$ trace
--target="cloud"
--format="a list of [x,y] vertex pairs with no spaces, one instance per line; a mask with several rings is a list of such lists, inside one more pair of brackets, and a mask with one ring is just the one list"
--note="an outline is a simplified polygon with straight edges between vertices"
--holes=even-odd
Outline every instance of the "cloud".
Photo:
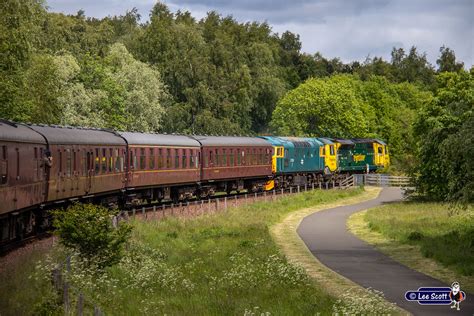
[[[268,22],[275,32],[282,33],[287,30],[300,34],[304,52],[313,54],[318,51],[328,58],[340,57],[345,62],[356,60],[363,61],[366,56],[380,56],[389,60],[392,47],[402,47],[407,50],[414,45],[422,52],[426,52],[429,61],[434,65],[439,54],[439,47],[445,45],[454,50],[458,59],[463,60],[468,68],[474,64],[473,40],[474,36],[474,0],[363,0],[352,1],[336,0],[243,0],[239,1],[217,0],[169,0],[164,2],[173,10],[188,10],[198,19],[205,17],[207,12],[215,10],[224,16],[231,15],[237,20],[242,22],[253,21]],[[84,0],[80,1],[66,0],[49,0],[50,10],[74,13],[81,8],[86,11],[86,15],[100,17],[122,14],[127,10],[136,7],[145,20],[155,2],[151,0]]]

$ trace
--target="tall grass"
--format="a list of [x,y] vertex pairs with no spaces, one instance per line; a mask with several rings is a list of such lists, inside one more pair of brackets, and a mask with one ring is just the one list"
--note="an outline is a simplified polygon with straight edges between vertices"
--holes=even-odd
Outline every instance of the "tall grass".
[[385,236],[405,244],[419,245],[423,255],[454,269],[459,273],[466,276],[474,276],[474,211],[472,206],[462,210],[452,210],[448,204],[432,203],[422,203],[407,202],[392,204],[370,210],[365,214],[365,219],[371,229],[381,233]]
[[[230,314],[255,315],[277,314],[282,315],[298,315],[331,314],[336,300],[326,293],[305,274],[302,268],[288,263],[271,238],[268,227],[291,211],[361,194],[361,189],[343,191],[314,191],[280,198],[274,202],[257,202],[249,205],[232,208],[225,212],[193,218],[168,218],[158,221],[133,221],[134,233],[125,255],[118,265],[100,271],[91,266],[82,265],[80,261],[73,260],[69,279],[75,288],[83,291],[88,298],[98,303],[106,314],[119,315],[165,314],[170,315],[226,315]],[[43,262],[34,274],[30,267],[15,273],[33,274],[29,285],[33,288],[43,285],[43,295],[47,298],[50,263]],[[22,305],[28,305],[29,299],[20,295],[21,287],[9,293],[4,288],[2,295],[10,295],[13,301],[22,298]],[[45,309],[44,301],[40,308]],[[25,308],[29,311],[36,311],[31,308]]]

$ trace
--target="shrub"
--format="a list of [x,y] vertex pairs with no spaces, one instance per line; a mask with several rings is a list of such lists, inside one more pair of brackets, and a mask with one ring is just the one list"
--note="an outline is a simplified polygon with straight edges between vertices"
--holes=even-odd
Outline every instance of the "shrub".
[[93,262],[100,267],[110,266],[118,262],[121,258],[124,244],[129,238],[131,234],[132,226],[122,222],[114,229],[111,218],[113,214],[107,208],[90,204],[83,204],[77,203],[72,205],[65,210],[63,209],[53,212],[54,219],[53,224],[56,229],[56,234],[59,235],[61,243],[65,246],[78,252],[83,259]]

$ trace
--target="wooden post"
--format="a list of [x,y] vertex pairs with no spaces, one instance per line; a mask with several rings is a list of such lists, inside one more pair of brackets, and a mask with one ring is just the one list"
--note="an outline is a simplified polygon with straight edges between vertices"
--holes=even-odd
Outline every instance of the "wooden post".
[[136,211],[134,207],[132,210],[133,217],[135,220],[135,215]]
[[312,190],[316,189],[315,188],[314,185],[314,181],[312,184]]
[[145,207],[142,207],[142,216],[146,217],[144,218],[147,219],[147,216],[145,212]]
[[68,314],[69,312],[69,284],[66,282],[64,282],[63,287],[63,298],[65,314]]
[[257,192],[255,192],[254,195],[254,203],[257,199]]
[[215,207],[216,213],[218,211],[219,207],[219,198],[217,198],[215,203]]
[[209,197],[208,199],[208,212],[212,211],[211,210],[211,201]]
[[326,190],[328,189],[328,182],[325,182]]
[[237,205],[237,195],[235,195],[234,198],[234,207],[238,206]]
[[290,185],[290,194],[292,194],[292,187]]
[[174,214],[174,205],[172,202],[171,207],[171,216],[175,215]]
[[78,298],[77,305],[77,314],[78,316],[82,316],[83,314],[83,310],[84,300],[83,295],[84,294],[80,293]]
[[154,205],[153,208],[153,214],[155,221],[156,219],[156,205]]
[[165,216],[165,204],[163,204],[162,207],[162,218],[166,217]]
[[335,188],[335,180],[333,180],[333,188]]
[[224,197],[224,209],[227,210],[227,197]]
[[322,184],[320,180],[319,182],[319,188],[321,191],[322,188]]
[[284,193],[284,189],[282,187],[281,191],[281,195],[282,197]]
[[272,194],[272,199],[275,200],[276,196],[276,191],[274,188]]
[[245,197],[245,205],[249,204],[248,203],[247,198],[248,196],[246,192]]
[[298,185],[297,188],[297,192],[300,193],[300,185]]
[[181,214],[182,216],[183,214],[182,202],[179,202],[179,210]]
[[264,200],[267,201],[267,193],[268,192],[264,191]]

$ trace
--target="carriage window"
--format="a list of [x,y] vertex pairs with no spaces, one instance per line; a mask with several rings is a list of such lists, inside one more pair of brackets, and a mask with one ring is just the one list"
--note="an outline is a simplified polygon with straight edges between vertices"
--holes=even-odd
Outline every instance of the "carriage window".
[[224,149],[222,149],[222,154],[221,158],[222,156],[221,161],[222,161],[221,165],[223,166],[227,166],[227,161],[226,150]]
[[104,148],[102,149],[101,164],[101,170],[102,174],[105,174],[107,172],[106,153],[106,149]]
[[229,156],[230,160],[229,162],[230,166],[234,166],[234,157],[235,159],[234,155],[235,155],[233,148],[232,150],[231,148]]
[[71,176],[71,171],[72,167],[71,160],[71,153],[70,149],[66,149],[66,176],[69,177]]
[[59,174],[61,174],[63,170],[63,156],[61,150],[58,150],[58,154],[59,166]]
[[[211,151],[209,151],[209,164],[212,164],[213,162],[213,154],[212,156],[213,152]],[[206,160],[206,162],[206,168],[208,165]],[[207,154],[206,157],[207,159]]]
[[115,172],[119,172],[120,170],[120,166],[119,151],[118,149],[114,149],[113,155],[114,169]]
[[108,169],[109,173],[113,172],[114,166],[114,159],[113,150],[111,147],[109,150],[108,165]]
[[77,174],[78,165],[77,164],[77,159],[78,153],[80,156],[80,150],[76,151],[74,151],[73,154],[73,169],[75,174]]
[[200,155],[200,151],[196,151],[195,162],[195,168],[198,168],[199,167]]
[[195,153],[197,153],[193,150],[190,150],[190,168],[195,168],[194,162],[195,160]]
[[175,149],[174,164],[174,168],[177,169],[179,168],[179,150],[177,149]]
[[145,170],[146,168],[146,159],[145,148],[140,148],[140,168],[141,170]]
[[186,154],[187,156],[188,150],[186,149],[182,149],[182,168],[185,169],[186,169],[187,165],[186,165],[187,163]]
[[95,164],[94,169],[96,175],[98,175],[100,171],[100,164],[99,151],[100,150],[96,149],[95,154],[96,154],[94,160]]
[[219,161],[220,163],[219,158],[220,158],[219,156],[218,149],[215,149],[215,159],[214,163],[215,161],[215,166],[219,166]]
[[154,168],[155,170],[155,161],[154,148],[150,148],[149,151],[149,169],[153,170]]
[[241,164],[241,158],[243,151],[242,153],[240,149],[237,149],[237,165],[240,166]]
[[17,164],[17,180],[19,180],[20,172],[20,157],[19,148],[16,148],[16,152]]
[[166,168],[170,169],[168,168],[171,168],[171,149],[167,149],[166,167]]
[[164,165],[162,153],[162,149],[160,147],[158,150],[158,169],[162,169]]
[[82,164],[82,175],[85,176],[87,174],[88,166],[89,157],[89,153],[85,151],[83,151]]

